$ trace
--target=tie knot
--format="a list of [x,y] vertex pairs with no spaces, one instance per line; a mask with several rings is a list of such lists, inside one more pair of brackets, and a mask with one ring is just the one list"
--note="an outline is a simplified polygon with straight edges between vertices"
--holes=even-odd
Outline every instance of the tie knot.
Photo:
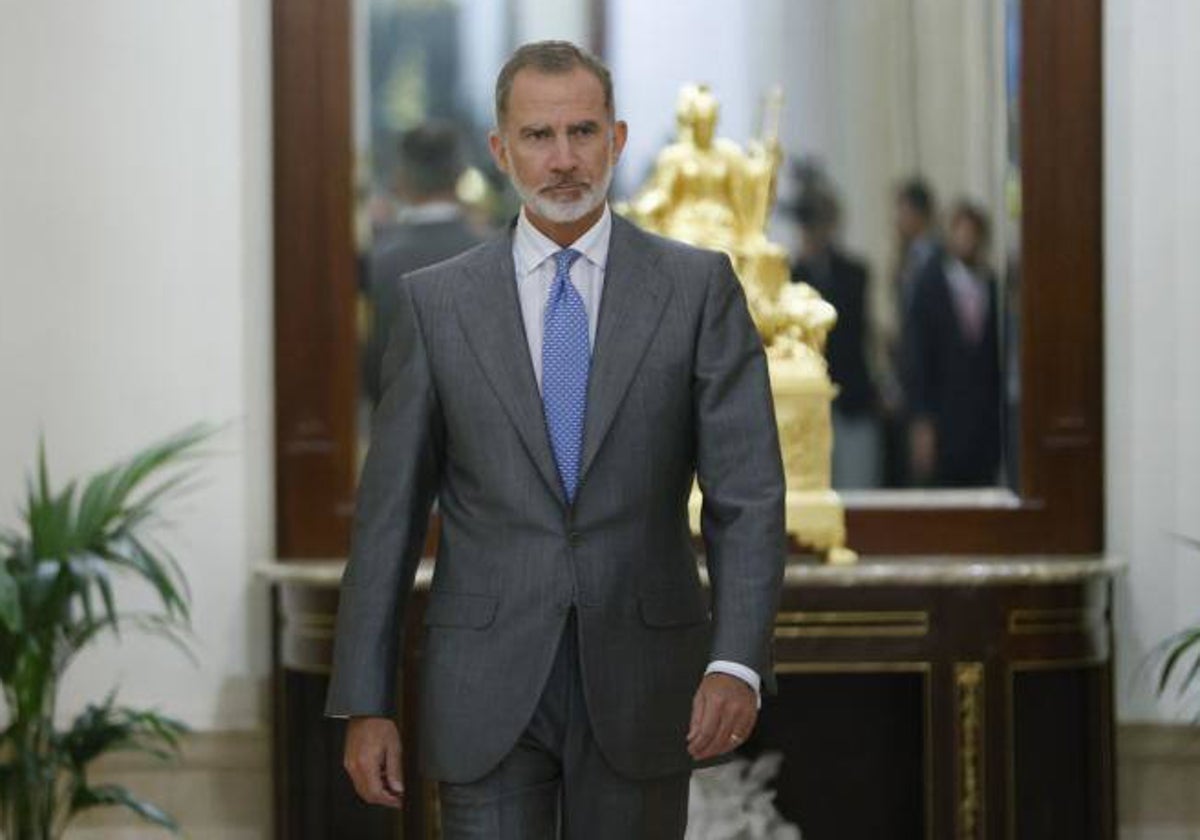
[[556,262],[556,275],[560,275],[568,273],[573,263],[583,254],[573,249],[563,249],[554,254],[554,258]]

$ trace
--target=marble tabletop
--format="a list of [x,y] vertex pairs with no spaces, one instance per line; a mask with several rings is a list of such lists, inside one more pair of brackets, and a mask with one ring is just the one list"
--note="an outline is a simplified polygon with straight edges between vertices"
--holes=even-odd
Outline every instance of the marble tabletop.
[[[1071,583],[1119,574],[1128,566],[1123,559],[1108,555],[947,555],[943,556],[870,556],[850,565],[826,565],[807,557],[790,558],[785,573],[785,584],[789,586],[815,585],[820,586],[980,586]],[[286,560],[282,559],[256,564],[254,573],[274,584],[296,584],[334,589],[339,585],[345,564],[345,559],[320,559]],[[416,588],[427,589],[432,579],[433,560],[425,557],[417,571]]]

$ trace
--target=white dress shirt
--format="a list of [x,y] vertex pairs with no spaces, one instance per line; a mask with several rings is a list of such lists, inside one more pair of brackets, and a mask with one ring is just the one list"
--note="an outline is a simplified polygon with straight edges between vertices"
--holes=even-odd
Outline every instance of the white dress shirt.
[[944,268],[952,299],[963,335],[970,344],[978,344],[982,339],[988,316],[989,292],[985,278],[958,259],[951,258],[946,260]]
[[463,216],[462,206],[453,201],[438,200],[417,204],[411,204],[403,205],[396,214],[396,223],[409,225],[424,224],[437,224],[457,220]]
[[[544,328],[544,314],[556,268],[553,256],[563,248],[534,227],[522,207],[514,232],[512,251],[520,306],[531,359],[539,391],[542,387],[542,347]],[[590,346],[594,347],[612,226],[611,209],[606,205],[600,219],[568,247],[583,255],[573,263],[570,269],[571,280],[582,298],[588,317]],[[760,688],[760,676],[753,669],[735,662],[716,660],[707,665],[706,673],[724,673],[737,677],[750,685],[758,695]]]

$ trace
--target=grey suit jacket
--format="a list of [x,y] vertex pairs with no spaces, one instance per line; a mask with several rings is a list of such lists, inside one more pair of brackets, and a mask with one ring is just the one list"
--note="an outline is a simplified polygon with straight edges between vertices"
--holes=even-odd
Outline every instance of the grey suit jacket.
[[[510,231],[454,259],[409,275],[384,364],[384,393],[374,420],[359,492],[350,560],[342,583],[328,715],[390,715],[395,705],[395,670],[404,617],[433,498],[438,497],[443,522],[427,611],[419,709],[423,770],[430,778],[462,783],[483,776],[513,747],[538,702],[570,607],[576,607],[585,697],[598,746],[617,771],[639,779],[690,768],[685,741],[693,696],[709,660],[724,659],[754,667],[773,691],[771,639],[785,556],[784,480],[764,353],[728,258],[653,236],[614,216],[590,381],[580,481],[574,505],[567,505],[556,472],[518,307]],[[703,532],[712,591],[711,603],[701,586],[685,511],[694,474],[704,493]]]

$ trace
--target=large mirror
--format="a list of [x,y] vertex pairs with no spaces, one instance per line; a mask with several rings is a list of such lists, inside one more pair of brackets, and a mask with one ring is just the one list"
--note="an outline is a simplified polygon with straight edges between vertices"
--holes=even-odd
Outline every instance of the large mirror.
[[[777,81],[786,95],[780,132],[789,155],[771,235],[800,253],[799,184],[819,187],[806,218],[830,218],[828,196],[835,205],[832,241],[867,269],[858,346],[876,394],[887,385],[889,355],[903,347],[896,295],[902,262],[896,198],[899,187],[915,173],[923,176],[944,248],[959,197],[973,201],[991,228],[985,263],[994,278],[995,311],[983,319],[994,328],[996,368],[986,397],[999,403],[1002,451],[991,487],[940,489],[937,480],[898,480],[875,458],[868,462],[881,484],[899,483],[911,489],[859,490],[842,474],[850,546],[864,553],[1095,552],[1103,545],[1102,69],[1100,0],[958,2],[954,0],[660,0],[652,4],[621,0],[273,0],[276,467],[280,557],[344,556],[354,504],[356,454],[361,447],[362,349],[370,336],[369,272],[378,226],[400,221],[393,161],[399,133],[434,116],[456,122],[464,160],[480,169],[454,196],[475,207],[468,217],[492,226],[512,209],[503,196],[488,198],[489,164],[479,153],[480,135],[489,122],[491,75],[513,44],[554,35],[590,45],[615,67],[619,108],[631,120],[633,140],[618,186],[626,196],[642,180],[655,150],[670,139],[674,98],[684,81],[708,80],[724,107],[717,133],[743,143],[761,130],[761,96]],[[851,308],[843,305],[843,335],[853,335]],[[888,418],[875,413],[866,422],[878,429]]]
[[[658,151],[675,137],[675,101],[683,84],[708,84],[721,104],[717,133],[740,143],[776,131],[784,154],[771,233],[791,254],[793,279],[814,285],[840,312],[828,345],[831,376],[841,391],[834,403],[833,483],[851,504],[869,504],[881,488],[1016,488],[1018,479],[1020,210],[1019,127],[1020,8],[1016,0],[911,0],[883,3],[873,0],[658,0],[543,2],[504,0],[355,0],[353,59],[361,397],[358,428],[363,446],[397,278],[401,273],[465,249],[509,218],[517,204],[487,156],[485,135],[492,122],[492,86],[497,69],[516,43],[554,33],[598,48],[613,70],[618,113],[630,123],[630,140],[614,183],[614,198],[629,198],[652,172]],[[783,96],[782,111],[764,120],[765,95],[778,84]]]

